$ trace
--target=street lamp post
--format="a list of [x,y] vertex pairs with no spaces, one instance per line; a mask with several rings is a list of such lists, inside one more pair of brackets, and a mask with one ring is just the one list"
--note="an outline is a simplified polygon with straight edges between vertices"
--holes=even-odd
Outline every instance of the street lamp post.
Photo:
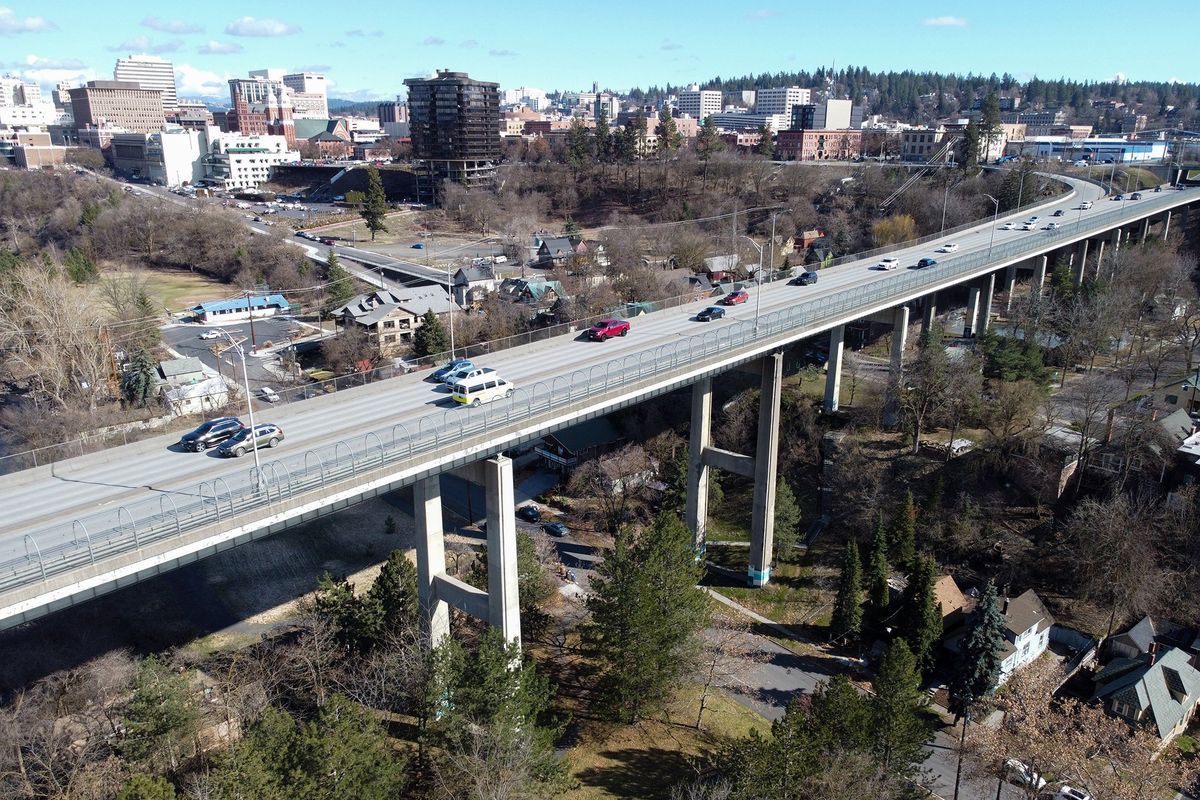
[[761,306],[761,277],[763,254],[763,247],[750,237],[742,234],[742,237],[751,243],[758,250],[758,265],[756,271],[756,283],[757,287],[756,294],[755,333],[758,334],[759,317]]
[[258,451],[252,401],[248,380],[245,351],[233,339],[229,332],[222,330],[222,335],[229,340],[231,346],[239,355],[241,362],[251,434],[251,443],[256,469],[261,476],[261,466]]
[[988,256],[990,259],[994,242],[994,238],[998,220],[999,200],[989,194],[985,194],[983,195],[993,202],[995,206],[995,210],[990,240],[989,241]]
[[450,359],[454,360],[455,346],[454,325],[453,310],[456,303],[454,289],[454,285],[451,273],[451,264],[447,263],[447,270],[448,312],[450,339]]

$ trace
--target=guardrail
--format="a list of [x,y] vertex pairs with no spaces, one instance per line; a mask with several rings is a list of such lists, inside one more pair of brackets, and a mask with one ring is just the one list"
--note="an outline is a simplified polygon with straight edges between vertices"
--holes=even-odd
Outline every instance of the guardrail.
[[[369,471],[391,466],[410,466],[415,458],[450,448],[459,448],[475,438],[521,423],[525,427],[542,415],[594,406],[619,390],[624,393],[676,373],[682,376],[715,357],[733,355],[796,333],[794,339],[813,334],[856,312],[903,301],[930,287],[996,264],[1041,254],[1056,242],[1099,233],[1130,221],[1125,207],[1082,220],[1064,221],[1057,231],[1038,231],[984,251],[949,258],[925,270],[907,269],[885,279],[762,315],[757,321],[737,322],[614,359],[515,390],[511,398],[480,407],[433,412],[408,423],[400,423],[250,469],[240,477],[219,478],[78,519],[66,525],[25,534],[23,552],[0,562],[0,591],[10,591],[124,554],[204,526],[221,525],[249,512],[274,508],[287,501],[312,498],[320,491]],[[1149,214],[1177,204],[1162,196],[1139,201],[1138,211]]]

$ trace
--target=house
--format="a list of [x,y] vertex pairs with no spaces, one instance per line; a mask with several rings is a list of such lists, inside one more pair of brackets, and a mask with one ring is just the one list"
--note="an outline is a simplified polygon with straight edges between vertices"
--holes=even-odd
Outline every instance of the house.
[[525,303],[547,308],[552,305],[564,293],[560,282],[552,280],[529,280],[521,278],[509,278],[501,281],[498,291],[500,295],[514,302]]
[[949,575],[943,575],[936,580],[934,586],[934,594],[942,616],[944,630],[949,630],[956,626],[973,610],[974,602],[963,594],[953,577]]
[[1173,647],[1194,653],[1200,652],[1200,642],[1195,631],[1187,627],[1145,616],[1127,631],[1111,637],[1106,641],[1106,648],[1110,657],[1133,658],[1149,653],[1157,645],[1160,650]]
[[164,383],[172,387],[198,383],[207,379],[201,360],[195,357],[183,357],[160,362],[158,366],[158,371]]
[[589,250],[588,244],[578,237],[550,237],[541,240],[538,246],[536,259],[539,265],[560,264],[566,264],[576,257],[586,254]]
[[228,386],[222,377],[213,377],[194,383],[170,387],[164,386],[162,392],[163,401],[173,415],[182,416],[206,414],[227,405],[229,401]]
[[1101,701],[1109,712],[1134,724],[1148,725],[1165,744],[1185,730],[1200,700],[1200,674],[1190,662],[1190,654],[1180,649],[1171,647],[1161,650],[1152,643],[1149,652],[1140,654],[1133,658],[1116,658],[1096,673],[1094,699]]
[[704,258],[701,267],[696,271],[700,274],[704,274],[714,284],[727,280],[735,273],[740,263],[740,257],[736,254],[730,255],[721,255]]
[[453,290],[455,303],[463,307],[478,305],[488,293],[496,290],[500,283],[491,267],[486,265],[481,265],[461,268],[453,274]]
[[[1050,630],[1055,621],[1033,590],[1028,590],[1012,600],[1006,597],[1000,600],[1005,626],[999,682],[1003,683],[1014,671],[1038,658],[1048,647]],[[958,652],[966,632],[965,626],[961,624],[956,631],[945,638],[943,646],[953,652]],[[947,598],[952,606],[956,600],[951,593]],[[959,617],[965,624],[966,616],[960,609]],[[947,606],[942,606],[944,614]]]
[[358,295],[331,313],[346,328],[356,325],[365,330],[376,343],[382,356],[393,356],[407,348],[416,329],[423,325],[423,315],[431,310],[440,316],[451,312],[453,305],[445,291],[435,287],[415,287],[402,290],[379,289],[368,293]]
[[1064,494],[1079,466],[1079,456],[1081,444],[1085,453],[1094,450],[1100,442],[1095,438],[1082,436],[1080,432],[1061,426],[1050,426],[1037,441],[1036,451],[1032,455],[1016,457],[1023,467],[1017,471],[1016,479],[1023,489],[1039,497],[1044,502],[1054,502]]
[[599,417],[543,436],[542,443],[535,448],[535,452],[546,462],[547,466],[565,472],[579,464],[613,448],[621,439],[620,435],[606,417]]

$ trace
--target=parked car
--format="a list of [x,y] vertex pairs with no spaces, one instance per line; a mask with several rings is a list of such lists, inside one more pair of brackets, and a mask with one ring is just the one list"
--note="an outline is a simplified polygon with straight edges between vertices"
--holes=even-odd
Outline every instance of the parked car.
[[244,427],[238,417],[220,417],[205,422],[193,430],[183,435],[180,440],[180,444],[184,449],[200,453],[210,447],[218,445],[238,433]]
[[630,331],[630,324],[626,321],[614,318],[600,320],[589,329],[589,337],[595,341],[603,341],[614,336],[624,336]]
[[1058,789],[1055,795],[1055,800],[1093,800],[1091,796],[1085,792],[1069,785],[1065,784]]
[[937,252],[944,253],[954,253],[959,249],[959,245],[956,243],[948,243],[937,249]]
[[564,523],[557,522],[543,524],[543,528],[544,532],[551,536],[560,538],[565,536],[569,533],[569,529]]
[[877,268],[885,270],[893,270],[899,268],[899,259],[895,257],[885,257],[877,264]]
[[202,340],[208,340],[222,338],[225,334],[224,329],[214,329],[208,330],[200,334],[199,337]]
[[281,398],[272,388],[264,386],[259,389],[257,393],[260,399],[270,403],[275,403],[279,402]]
[[919,259],[915,266],[916,269],[922,269],[936,265],[938,262],[934,259],[930,257],[924,257]]
[[1047,781],[1030,767],[1019,760],[1010,758],[1005,761],[1006,778],[1011,782],[1025,786],[1034,786],[1039,790],[1045,787]]
[[741,304],[747,302],[749,298],[749,293],[745,290],[735,290],[724,297],[721,302],[724,306],[731,306]]
[[1053,212],[1052,216],[1056,217],[1060,217],[1064,216],[1065,212],[1063,209],[1057,209]]
[[818,281],[818,273],[811,271],[803,271],[790,281],[791,284],[804,286],[814,284]]
[[272,423],[257,424],[252,432],[250,428],[243,428],[233,436],[223,442],[217,449],[219,454],[224,456],[241,457],[255,449],[273,448],[284,439],[284,433],[280,427]]
[[725,309],[719,306],[711,306],[702,310],[695,315],[698,321],[706,322],[718,319],[724,318],[726,313]]
[[1130,195],[1129,200],[1139,200],[1143,198],[1140,192],[1135,192]]
[[540,508],[535,504],[531,503],[517,508],[516,515],[517,517],[528,522],[536,523],[541,521],[541,513]]
[[430,375],[430,379],[435,382],[444,382],[445,377],[449,374],[465,366],[470,368],[475,365],[468,359],[453,359],[441,368],[435,371]]

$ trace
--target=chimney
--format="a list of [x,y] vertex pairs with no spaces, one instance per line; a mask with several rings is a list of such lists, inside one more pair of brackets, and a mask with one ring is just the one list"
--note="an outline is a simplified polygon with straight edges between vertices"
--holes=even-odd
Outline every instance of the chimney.
[[1115,409],[1110,409],[1108,412],[1104,439],[1105,443],[1111,443],[1114,429]]
[[1149,659],[1148,666],[1152,666],[1156,663],[1158,648],[1159,646],[1157,641],[1152,641],[1149,647]]

